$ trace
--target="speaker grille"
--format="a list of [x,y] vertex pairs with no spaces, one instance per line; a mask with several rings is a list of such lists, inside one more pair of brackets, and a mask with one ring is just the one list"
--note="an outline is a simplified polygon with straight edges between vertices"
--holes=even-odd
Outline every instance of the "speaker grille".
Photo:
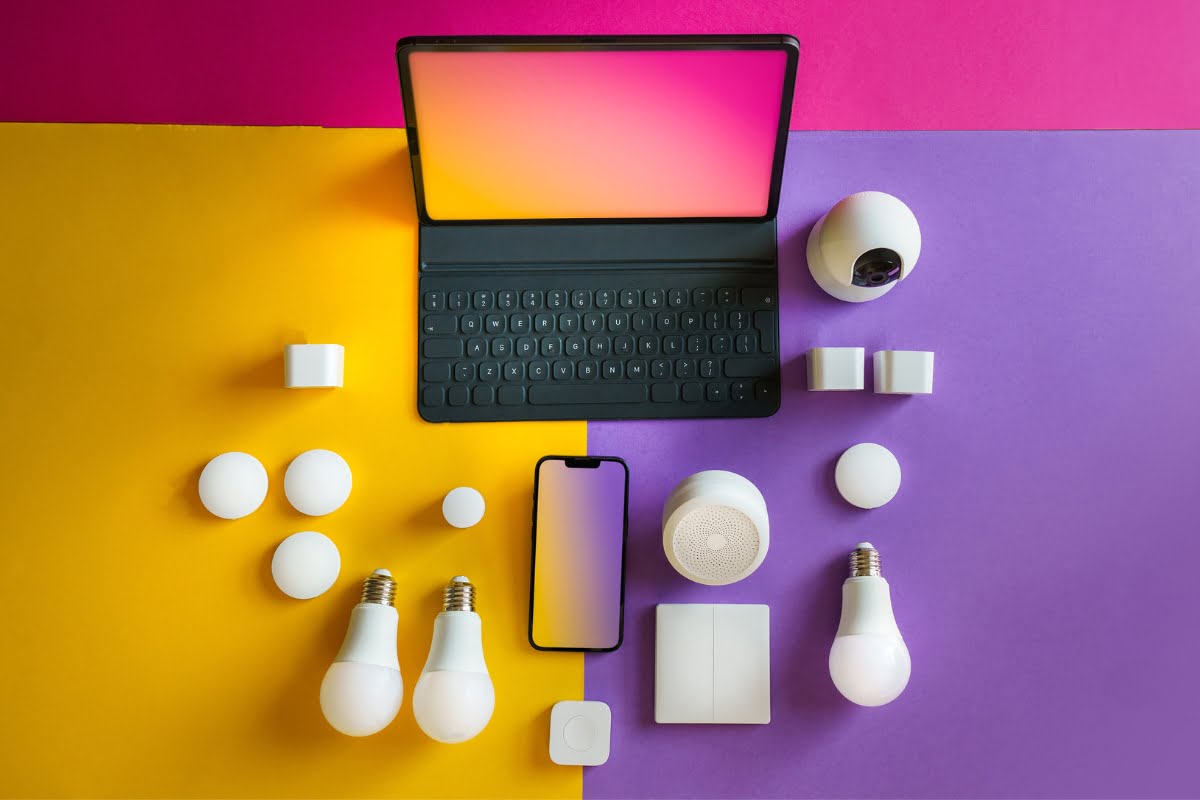
[[757,558],[760,542],[758,529],[748,516],[733,508],[721,505],[707,505],[689,512],[679,522],[671,539],[676,559],[689,573],[708,580],[731,582],[741,577]]

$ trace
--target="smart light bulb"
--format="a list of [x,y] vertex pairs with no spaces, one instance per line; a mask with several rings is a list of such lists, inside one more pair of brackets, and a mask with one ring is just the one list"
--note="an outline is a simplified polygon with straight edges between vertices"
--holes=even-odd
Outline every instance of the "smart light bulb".
[[431,738],[442,743],[459,743],[473,738],[485,728],[493,713],[495,702],[494,688],[484,660],[481,636],[481,619],[475,611],[475,589],[466,577],[459,576],[452,579],[444,591],[443,611],[435,618],[432,643],[427,661],[414,691],[413,702],[414,715],[419,727]]
[[850,576],[843,584],[843,600],[840,624],[830,652],[829,667],[833,682],[841,694],[854,703],[864,706],[880,706],[889,703],[901,694],[907,685],[911,670],[910,656],[894,618],[888,582],[881,576],[879,552],[869,543],[860,543],[850,556]]
[[403,683],[398,661],[396,644],[398,615],[393,603],[396,585],[387,569],[378,569],[364,581],[360,603],[352,610],[349,627],[341,649],[325,675],[320,689],[320,701],[323,714],[332,727],[348,736],[367,736],[378,732],[392,722],[401,707],[403,696]]

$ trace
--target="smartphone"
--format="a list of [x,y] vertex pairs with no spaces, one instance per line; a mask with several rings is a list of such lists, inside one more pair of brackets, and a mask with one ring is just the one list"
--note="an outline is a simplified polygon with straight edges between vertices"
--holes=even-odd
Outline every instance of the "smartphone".
[[628,467],[620,457],[593,457],[545,456],[538,461],[535,469],[529,634],[530,643],[535,649],[604,652],[616,650],[623,640],[624,569],[628,519]]

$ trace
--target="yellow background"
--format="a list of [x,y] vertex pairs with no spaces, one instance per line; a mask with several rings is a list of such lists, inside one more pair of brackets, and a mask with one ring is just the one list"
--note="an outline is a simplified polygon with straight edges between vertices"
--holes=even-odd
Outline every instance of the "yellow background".
[[[415,416],[415,220],[403,131],[148,126],[0,125],[0,291],[4,381],[0,396],[0,527],[5,545],[0,567],[4,654],[0,662],[0,794],[8,796],[580,796],[581,770],[552,765],[546,756],[549,708],[558,699],[582,699],[583,663],[580,655],[532,652],[526,641],[532,469],[541,454],[586,451],[584,423],[429,425]],[[340,643],[363,576],[387,566],[398,578],[399,650],[407,697],[395,724],[372,738],[350,739],[328,729],[318,709],[319,682]],[[425,659],[444,581],[463,572],[478,585],[487,659],[497,688],[497,713],[481,737],[460,746],[439,745],[421,735],[411,715],[411,691]],[[205,513],[195,494],[198,472],[210,457],[230,449],[251,452],[267,466],[272,488],[262,509],[241,521],[222,521]],[[291,532],[310,529],[328,534],[342,549],[342,573],[330,592],[309,602],[287,599],[273,585],[268,568],[274,546]],[[354,469],[354,490],[346,506],[326,518],[307,518],[290,509],[281,491],[283,469],[295,454],[318,446],[339,451]],[[282,346],[303,341],[346,345],[346,387],[338,390],[283,390]],[[462,484],[478,487],[488,500],[487,516],[475,529],[454,532],[439,519],[443,493]]]

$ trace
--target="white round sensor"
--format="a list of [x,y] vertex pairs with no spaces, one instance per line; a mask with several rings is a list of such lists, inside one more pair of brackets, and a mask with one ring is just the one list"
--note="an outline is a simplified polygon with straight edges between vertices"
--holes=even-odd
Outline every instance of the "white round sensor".
[[901,469],[897,459],[887,448],[875,443],[859,443],[847,449],[838,460],[835,470],[835,481],[839,492],[846,501],[855,506],[865,509],[873,509],[888,503],[897,494],[901,481]]
[[268,477],[265,468],[254,456],[240,452],[228,452],[214,457],[203,469],[199,479],[198,489],[201,502],[210,513],[225,519],[238,519],[248,515],[260,507],[266,496],[268,488]]
[[442,506],[442,513],[447,523],[456,528],[469,528],[479,523],[484,515],[485,511],[485,501],[481,493],[470,487],[457,487],[449,492],[445,497]]
[[329,589],[336,580],[340,571],[340,554],[334,542],[319,532],[306,531],[293,534],[285,539],[276,549],[272,561],[272,576],[279,589],[285,594],[296,599],[309,599],[319,596]]
[[328,450],[317,449],[302,453],[293,460],[286,471],[284,479],[284,489],[287,499],[295,509],[308,516],[323,516],[336,510],[343,505],[350,494],[352,486],[352,473],[346,461],[338,454]]

